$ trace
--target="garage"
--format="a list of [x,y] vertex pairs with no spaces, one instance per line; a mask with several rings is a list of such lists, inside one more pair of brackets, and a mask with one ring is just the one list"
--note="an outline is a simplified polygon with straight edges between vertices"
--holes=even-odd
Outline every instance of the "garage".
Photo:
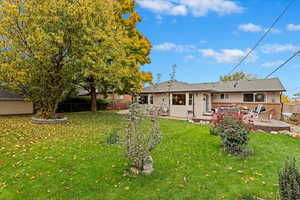
[[13,94],[4,89],[0,89],[0,115],[19,115],[32,114],[33,112],[33,105],[31,102],[27,101],[26,101],[19,95]]

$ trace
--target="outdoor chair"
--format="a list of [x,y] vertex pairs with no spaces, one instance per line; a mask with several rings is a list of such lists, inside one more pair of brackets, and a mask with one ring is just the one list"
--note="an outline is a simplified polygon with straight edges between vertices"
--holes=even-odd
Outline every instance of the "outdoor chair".
[[260,113],[261,113],[266,110],[263,106],[262,104],[259,104],[255,109],[249,112],[249,115],[253,116],[253,118],[258,118]]
[[274,109],[271,109],[271,110],[259,113],[258,115],[258,119],[261,121],[271,121],[272,118],[274,113]]

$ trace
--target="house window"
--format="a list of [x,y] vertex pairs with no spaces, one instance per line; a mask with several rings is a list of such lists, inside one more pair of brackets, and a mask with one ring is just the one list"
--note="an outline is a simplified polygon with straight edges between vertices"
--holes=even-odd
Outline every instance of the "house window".
[[150,104],[153,104],[153,95],[151,95],[150,98]]
[[265,102],[265,94],[260,93],[256,93],[255,96],[255,102]]
[[220,94],[220,99],[229,99],[229,95],[227,94]]
[[244,94],[244,102],[254,102],[254,95],[252,94]]
[[148,104],[148,95],[141,95],[139,99],[139,103],[142,104]]
[[189,94],[189,105],[193,105],[193,94]]
[[244,102],[265,102],[265,94],[261,93],[256,93],[250,94],[251,93],[247,94],[244,94]]
[[186,105],[186,95],[184,94],[173,94],[172,97],[172,105]]

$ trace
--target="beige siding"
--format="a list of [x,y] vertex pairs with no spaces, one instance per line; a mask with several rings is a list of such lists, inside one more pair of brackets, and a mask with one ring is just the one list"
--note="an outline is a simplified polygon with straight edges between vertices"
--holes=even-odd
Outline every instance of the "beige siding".
[[270,103],[281,103],[281,102],[280,98],[281,94],[280,92],[270,92],[268,93],[267,94],[267,102]]
[[27,114],[32,114],[33,112],[33,106],[31,102],[23,101],[1,101],[0,99],[0,115],[10,115]]
[[204,107],[205,103],[203,99],[204,97],[204,95],[200,93],[195,93],[194,98],[194,107],[195,107],[194,111],[195,113],[195,117],[199,117],[203,115],[204,111]]
[[[153,97],[153,104],[156,106],[162,106],[160,105],[164,104],[168,105],[169,103],[169,97],[167,96],[170,96],[166,93],[161,93],[163,94],[154,94]],[[150,103],[150,98],[149,101]]]
[[243,94],[241,93],[225,93],[223,94],[228,95],[228,99],[221,99],[220,96],[222,94],[214,94],[213,97],[213,102],[243,102]]
[[[227,99],[220,99],[220,95],[221,94],[217,93],[213,95],[213,102],[216,103],[223,103],[221,102],[228,103],[238,103],[243,102],[243,94],[245,93],[223,93],[227,95],[228,95],[229,98]],[[280,92],[263,92],[266,96],[266,102],[264,103],[280,103]]]

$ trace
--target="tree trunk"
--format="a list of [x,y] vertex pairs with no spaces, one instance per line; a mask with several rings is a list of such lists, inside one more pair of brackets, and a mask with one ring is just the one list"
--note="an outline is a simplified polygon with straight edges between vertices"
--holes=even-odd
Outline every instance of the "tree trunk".
[[97,112],[97,108],[96,97],[97,93],[96,95],[96,84],[94,80],[93,80],[90,85],[91,89],[90,87],[91,104],[91,112]]

